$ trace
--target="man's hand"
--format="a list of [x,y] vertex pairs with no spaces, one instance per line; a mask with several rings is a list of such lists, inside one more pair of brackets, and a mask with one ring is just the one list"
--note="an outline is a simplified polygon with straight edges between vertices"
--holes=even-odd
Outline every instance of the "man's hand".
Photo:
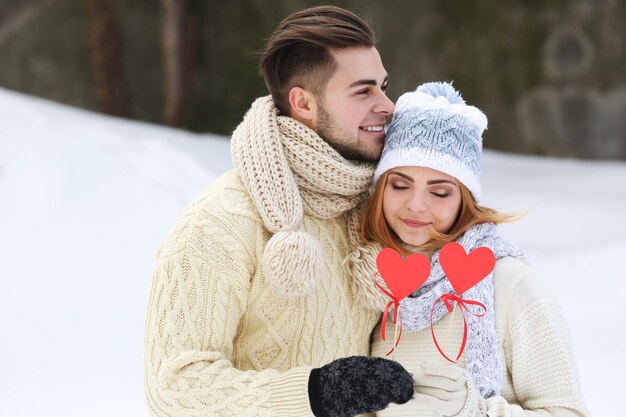
[[353,356],[336,360],[320,368],[313,369],[309,381],[309,396],[312,410],[316,417],[350,417],[360,414],[378,411],[387,407],[391,402],[403,404],[410,400],[414,392],[412,376],[398,363],[384,358],[372,357]]

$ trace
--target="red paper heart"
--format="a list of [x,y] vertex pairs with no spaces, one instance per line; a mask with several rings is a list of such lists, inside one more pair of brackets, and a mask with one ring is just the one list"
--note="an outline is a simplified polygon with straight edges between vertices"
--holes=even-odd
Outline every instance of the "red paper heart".
[[495,257],[492,251],[487,247],[480,247],[473,250],[468,254],[462,246],[455,242],[450,242],[443,246],[440,253],[439,258],[440,263],[445,274],[456,292],[459,296],[477,284],[491,273],[495,265]]
[[384,248],[377,256],[376,263],[380,274],[392,294],[396,297],[396,301],[399,302],[419,288],[427,279],[430,273],[430,263],[427,257],[418,253],[410,255],[404,259],[398,252],[391,248]]

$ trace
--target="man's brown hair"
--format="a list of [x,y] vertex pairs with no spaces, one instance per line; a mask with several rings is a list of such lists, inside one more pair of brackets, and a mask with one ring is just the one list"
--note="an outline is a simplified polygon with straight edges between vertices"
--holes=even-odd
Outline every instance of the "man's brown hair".
[[268,41],[260,60],[260,71],[277,108],[284,114],[289,115],[289,107],[288,94],[292,87],[299,86],[319,95],[336,69],[336,62],[328,49],[362,46],[373,47],[376,41],[374,33],[368,23],[352,12],[335,6],[319,6],[306,9],[292,14],[281,21]]

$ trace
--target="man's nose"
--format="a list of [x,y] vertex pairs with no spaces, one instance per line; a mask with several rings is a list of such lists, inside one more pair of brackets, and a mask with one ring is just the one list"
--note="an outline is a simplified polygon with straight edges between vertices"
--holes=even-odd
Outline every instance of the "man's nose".
[[382,92],[381,96],[380,101],[376,106],[373,111],[380,114],[388,115],[390,115],[394,112],[395,106],[392,100],[383,92]]

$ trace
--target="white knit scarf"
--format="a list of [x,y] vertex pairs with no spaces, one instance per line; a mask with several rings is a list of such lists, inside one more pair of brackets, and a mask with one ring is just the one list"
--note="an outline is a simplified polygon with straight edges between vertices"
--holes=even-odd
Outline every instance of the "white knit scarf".
[[[467,360],[466,369],[472,376],[474,382],[485,399],[500,394],[503,386],[503,362],[499,350],[499,342],[495,325],[493,272],[489,276],[463,294],[463,299],[479,301],[487,307],[487,313],[482,318],[467,313],[468,339],[465,353]],[[401,302],[400,306],[403,328],[415,333],[429,328],[431,311],[436,300],[445,293],[455,293],[444,273],[439,262],[440,249],[433,253],[431,260],[431,273],[426,282],[415,292]],[[358,300],[369,304],[370,308],[382,309],[388,301],[376,287],[372,279],[377,273],[375,257],[382,248],[379,244],[361,247],[346,258],[347,266],[355,278],[355,289]],[[515,257],[527,263],[525,256],[517,246],[497,235],[496,225],[490,223],[483,223],[471,227],[458,241],[468,253],[478,247],[489,247],[497,259],[507,256]],[[449,312],[442,302],[437,302],[433,315],[433,323],[437,322]]]
[[374,163],[346,160],[312,130],[291,117],[280,116],[269,95],[256,100],[231,137],[231,152],[234,164],[266,228],[274,234],[265,247],[262,264],[266,282],[277,296],[288,298],[300,297],[309,293],[319,282],[325,270],[325,261],[320,242],[311,234],[300,231],[304,213],[320,219],[332,219],[354,208],[362,201],[364,192],[369,188],[374,169]]

